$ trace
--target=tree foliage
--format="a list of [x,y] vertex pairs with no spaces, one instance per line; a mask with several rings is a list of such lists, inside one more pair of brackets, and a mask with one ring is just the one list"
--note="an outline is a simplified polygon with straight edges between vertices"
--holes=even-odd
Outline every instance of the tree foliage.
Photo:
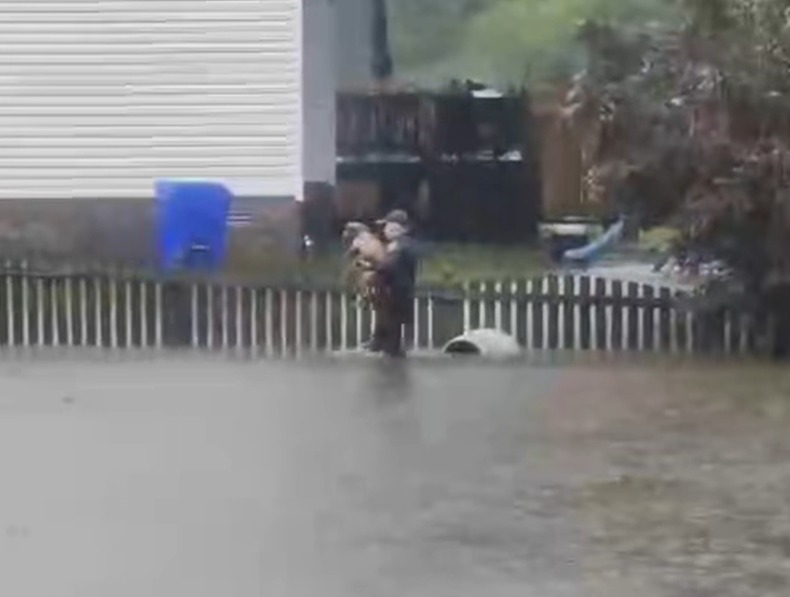
[[391,0],[388,4],[390,16],[393,50],[397,58],[398,66],[408,74],[445,61],[458,52],[464,43],[465,28],[472,18],[491,5],[491,0]]
[[575,35],[579,21],[594,17],[619,24],[640,23],[651,20],[667,20],[675,13],[667,0],[397,0],[389,2],[394,50],[401,77],[423,83],[444,83],[452,79],[476,78],[499,86],[529,84],[534,86],[566,77],[584,65],[584,52]]
[[751,305],[756,314],[784,315],[790,286],[790,77],[790,9],[786,0],[685,0],[683,25],[675,29],[636,33],[588,22],[579,34],[589,53],[588,66],[568,96],[565,108],[567,117],[586,131],[586,157],[592,183],[605,197],[621,196],[624,208],[638,213],[648,223],[674,218],[683,228],[682,252],[704,252],[727,263],[739,291],[733,295]]

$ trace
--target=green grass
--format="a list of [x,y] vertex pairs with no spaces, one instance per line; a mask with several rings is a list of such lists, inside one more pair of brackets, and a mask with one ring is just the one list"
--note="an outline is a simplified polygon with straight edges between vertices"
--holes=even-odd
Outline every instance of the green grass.
[[[433,246],[420,265],[419,282],[428,285],[452,285],[471,280],[522,278],[538,275],[549,269],[550,265],[545,254],[535,248],[519,247],[496,247],[454,244]],[[303,280],[319,283],[331,283],[339,281],[344,263],[340,253],[316,257],[306,263],[290,258],[261,252],[256,254],[237,255],[228,273],[232,276],[250,278],[280,280]]]
[[639,236],[639,247],[644,250],[655,252],[665,252],[671,250],[672,246],[678,239],[680,234],[678,230],[668,227],[657,227],[641,232]]
[[421,280],[430,284],[449,284],[460,283],[468,280],[522,278],[538,275],[548,270],[550,266],[547,256],[536,248],[518,247],[497,247],[470,245],[438,245],[423,262],[421,270]]

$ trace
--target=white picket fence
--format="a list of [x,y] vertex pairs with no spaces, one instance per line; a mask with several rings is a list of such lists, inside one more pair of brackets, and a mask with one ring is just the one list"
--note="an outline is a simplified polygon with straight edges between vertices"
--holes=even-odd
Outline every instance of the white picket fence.
[[[116,271],[69,273],[48,273],[7,264],[0,274],[0,345],[14,347],[180,348],[250,352],[267,356],[288,356],[359,348],[371,337],[376,314],[337,288],[292,285],[238,284],[147,276]],[[481,282],[456,288],[422,289],[415,300],[415,321],[407,333],[407,344],[416,349],[435,350],[459,334],[477,328],[497,328],[513,335],[530,351],[563,350],[633,351],[682,353],[706,352],[747,353],[754,343],[747,318],[734,314],[725,314],[718,320],[701,325],[692,313],[679,310],[671,289],[581,276],[548,276],[536,279]]]

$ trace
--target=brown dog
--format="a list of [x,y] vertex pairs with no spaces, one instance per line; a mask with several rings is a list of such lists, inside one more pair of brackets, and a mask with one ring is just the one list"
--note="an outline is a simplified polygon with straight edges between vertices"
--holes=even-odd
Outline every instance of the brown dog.
[[346,257],[348,264],[345,271],[344,280],[346,285],[361,301],[370,303],[374,298],[376,289],[374,267],[386,257],[386,246],[382,238],[370,229],[370,227],[360,222],[349,222],[344,229],[342,237],[343,243],[346,248]]

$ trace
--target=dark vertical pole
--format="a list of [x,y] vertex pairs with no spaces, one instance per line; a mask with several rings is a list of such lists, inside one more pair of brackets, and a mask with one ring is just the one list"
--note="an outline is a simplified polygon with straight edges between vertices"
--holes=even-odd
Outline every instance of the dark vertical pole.
[[612,300],[613,304],[612,313],[612,349],[615,351],[620,351],[629,347],[623,341],[623,333],[624,329],[623,318],[623,314],[627,308],[624,300],[623,283],[617,279],[612,282]]
[[575,286],[576,279],[572,276],[565,276],[563,293],[560,299],[564,305],[563,312],[563,319],[564,337],[560,339],[560,346],[571,350],[575,348],[577,340],[575,332],[576,311]]
[[636,351],[641,350],[639,334],[639,322],[640,312],[638,304],[639,302],[639,284],[634,282],[629,282],[626,287],[627,289],[627,299],[626,299],[628,318],[627,337],[627,342],[625,348],[632,351]]
[[559,288],[558,277],[551,275],[547,278],[548,282],[548,317],[547,328],[543,331],[548,334],[548,346],[549,350],[556,350],[560,347],[559,328],[559,303],[560,299],[559,294]]
[[543,291],[543,279],[537,278],[532,280],[532,290],[533,296],[529,300],[533,300],[532,320],[530,324],[533,330],[533,343],[531,348],[536,349],[542,349],[544,346],[544,338],[546,338],[546,322],[544,318],[544,307],[546,300]]
[[642,313],[642,321],[644,333],[643,338],[644,346],[642,346],[643,349],[651,352],[655,350],[655,345],[656,341],[655,336],[655,295],[656,297],[655,289],[650,285],[643,285],[643,291],[642,295],[645,300],[645,306]]
[[607,287],[606,280],[602,278],[595,278],[594,291],[595,309],[594,313],[595,321],[595,330],[594,347],[598,350],[605,350],[612,347],[607,347],[607,327],[613,324],[607,319],[607,308],[605,300],[607,293]]
[[372,58],[371,66],[373,78],[378,82],[385,81],[391,77],[393,73],[394,67],[389,44],[388,29],[388,21],[386,0],[372,0],[373,4],[373,8],[371,28]]
[[587,275],[580,278],[580,284],[579,293],[581,297],[580,318],[580,332],[581,336],[579,340],[580,345],[583,350],[589,350],[596,347],[595,342],[596,339],[592,337],[591,333],[592,311],[591,301],[592,289],[591,279]]
[[661,303],[660,312],[660,342],[661,350],[668,353],[672,347],[671,312],[671,306],[672,296],[669,288],[662,288],[660,292],[660,299]]
[[515,332],[515,335],[520,345],[529,348],[534,348],[527,343],[530,337],[529,330],[533,327],[533,323],[527,316],[529,311],[528,306],[533,299],[527,293],[527,287],[526,280],[522,279],[517,281],[515,289],[516,307],[517,313],[516,320],[517,324]]

